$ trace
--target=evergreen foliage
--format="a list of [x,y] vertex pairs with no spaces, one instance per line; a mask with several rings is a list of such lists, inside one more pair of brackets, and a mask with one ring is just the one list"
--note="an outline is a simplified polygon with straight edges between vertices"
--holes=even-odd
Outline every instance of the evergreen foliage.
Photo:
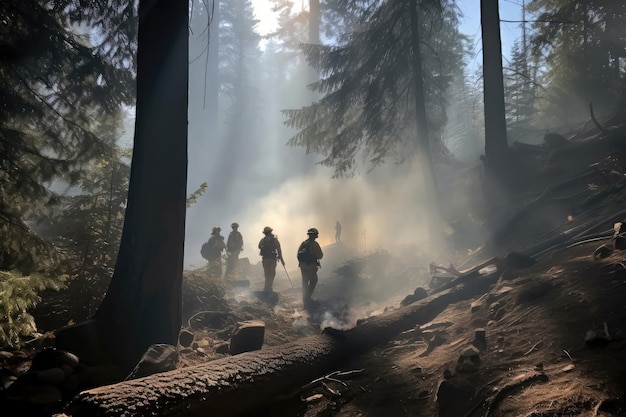
[[[405,0],[394,0],[386,2],[369,2],[367,7],[363,6],[356,30],[339,37],[338,45],[304,45],[303,49],[311,65],[319,71],[321,79],[312,85],[312,89],[324,96],[317,102],[300,109],[284,110],[287,125],[300,131],[288,141],[290,145],[304,147],[307,151],[324,155],[321,165],[334,167],[336,176],[352,175],[356,168],[356,159],[361,151],[371,167],[375,167],[391,156],[400,162],[415,152],[415,129],[412,72],[411,34],[408,8],[410,3]],[[442,5],[437,1],[420,2],[424,80],[430,130],[438,137],[446,119],[446,104],[444,96],[455,69],[462,66],[463,46],[457,28],[457,11],[453,3]],[[439,151],[439,155],[446,153],[440,142],[431,148]]]
[[[75,0],[45,2],[33,0],[1,2],[0,15],[5,23],[0,30],[1,67],[0,72],[0,95],[4,104],[0,119],[0,221],[8,239],[0,243],[0,269],[17,269],[26,272],[49,267],[54,249],[33,243],[44,241],[27,237],[32,234],[28,221],[31,217],[58,201],[50,186],[55,180],[77,186],[88,161],[112,155],[112,146],[95,133],[104,115],[115,115],[123,103],[132,103],[134,87],[134,62],[133,55],[136,12],[131,2],[97,2],[93,4]],[[30,252],[33,256],[15,255]]]
[[[118,0],[87,2],[80,0],[8,0],[0,3],[0,14],[3,24],[0,28],[0,96],[4,107],[0,117],[0,232],[3,238],[0,244],[0,270],[2,274],[2,307],[9,319],[3,326],[1,339],[16,344],[19,336],[35,329],[28,311],[40,300],[37,294],[46,289],[59,289],[68,276],[79,276],[82,269],[86,276],[95,277],[96,271],[85,272],[92,266],[100,268],[115,259],[117,247],[114,228],[121,227],[119,212],[123,212],[127,189],[128,168],[116,144],[122,117],[121,106],[134,104],[134,90],[137,11],[135,2]],[[114,171],[119,175],[116,179],[109,174]]]
[[59,291],[64,286],[65,276],[52,278],[36,273],[28,275],[23,275],[17,271],[0,271],[0,316],[2,320],[0,324],[0,346],[19,346],[21,337],[31,334],[36,331],[35,321],[29,311],[40,300],[39,293],[46,289]]
[[624,51],[626,47],[626,33],[623,29],[623,23],[626,18],[626,3],[619,0],[577,1],[564,0],[531,0],[528,5],[528,9],[537,15],[537,21],[534,25],[533,48],[534,56],[549,67],[545,78],[546,94],[541,96],[544,112],[554,116],[552,120],[562,122],[588,115],[588,105],[591,101],[597,109],[611,110],[621,98],[625,86],[624,77],[626,58]]
[[512,48],[510,66],[504,69],[505,104],[506,106],[507,126],[510,134],[510,141],[523,139],[530,133],[533,124],[535,112],[536,84],[533,74],[536,72],[524,52],[524,48],[520,47],[520,43],[516,42]]

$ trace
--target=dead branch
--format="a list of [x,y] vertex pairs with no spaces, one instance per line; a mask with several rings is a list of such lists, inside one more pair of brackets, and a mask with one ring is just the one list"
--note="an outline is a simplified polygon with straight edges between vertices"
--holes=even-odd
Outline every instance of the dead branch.
[[548,382],[548,377],[543,373],[531,373],[533,374],[521,375],[515,378],[509,383],[497,388],[494,394],[489,397],[484,401],[487,405],[487,411],[484,417],[489,417],[501,401],[512,392],[526,387],[538,382]]

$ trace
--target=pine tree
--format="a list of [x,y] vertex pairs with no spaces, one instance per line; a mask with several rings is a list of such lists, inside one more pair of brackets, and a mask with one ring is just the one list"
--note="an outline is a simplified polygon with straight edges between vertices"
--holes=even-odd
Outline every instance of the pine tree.
[[537,15],[537,21],[533,26],[535,33],[532,39],[534,56],[547,66],[546,83],[546,93],[541,98],[543,113],[553,117],[553,121],[565,122],[588,116],[588,106],[591,101],[597,109],[612,110],[621,97],[624,86],[624,50],[626,46],[626,34],[623,30],[623,22],[626,17],[626,2],[613,0],[583,1],[557,0],[531,0],[528,5],[528,9]]
[[0,16],[4,23],[0,29],[0,95],[4,107],[0,115],[0,228],[4,237],[0,245],[0,269],[19,269],[27,273],[35,270],[50,269],[55,260],[55,249],[38,237],[29,224],[29,219],[58,200],[49,186],[56,181],[76,186],[88,161],[112,154],[111,145],[94,133],[99,127],[99,115],[114,115],[122,104],[131,104],[133,100],[134,61],[132,57],[136,11],[130,2],[88,3],[76,0],[61,0],[44,3],[36,0],[10,0],[0,3]]
[[[303,108],[285,111],[287,125],[300,131],[289,141],[290,145],[304,147],[307,152],[320,153],[326,157],[320,163],[334,168],[336,176],[351,175],[355,170],[360,152],[372,168],[392,157],[401,162],[416,151],[415,139],[417,128],[415,121],[412,37],[409,11],[410,1],[396,0],[382,3],[370,2],[368,7],[363,7],[358,30],[339,37],[337,45],[305,45],[304,50],[310,62],[321,74],[321,80],[311,86],[323,96],[319,101]],[[445,91],[451,79],[452,69],[461,66],[462,49],[456,28],[456,14],[452,5],[442,6],[435,1],[420,4],[420,31],[423,35],[421,50],[426,100],[428,104],[428,121],[432,137],[438,137],[445,120]],[[433,146],[435,151],[443,146]],[[450,37],[440,36],[449,32]]]

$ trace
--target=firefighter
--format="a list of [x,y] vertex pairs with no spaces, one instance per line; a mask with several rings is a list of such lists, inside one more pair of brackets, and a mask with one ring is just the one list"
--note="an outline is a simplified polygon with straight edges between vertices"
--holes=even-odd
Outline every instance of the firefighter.
[[312,295],[317,284],[318,280],[317,271],[320,267],[320,260],[323,256],[322,250],[319,244],[316,240],[320,234],[316,228],[311,228],[307,231],[308,239],[302,242],[298,250],[297,255],[299,266],[301,270],[302,277],[303,305],[307,307],[313,304]]
[[264,271],[265,283],[263,292],[273,292],[273,282],[275,278],[277,262],[279,259],[283,266],[285,265],[279,240],[273,233],[273,229],[267,225],[263,230],[264,237],[260,241],[258,246],[260,250],[260,255],[262,258],[262,263]]
[[227,241],[226,245],[227,257],[225,275],[225,279],[233,279],[236,274],[236,269],[239,257],[239,255],[243,249],[243,241],[242,234],[238,230],[239,226],[237,222],[233,222],[231,225],[232,230],[229,235]]

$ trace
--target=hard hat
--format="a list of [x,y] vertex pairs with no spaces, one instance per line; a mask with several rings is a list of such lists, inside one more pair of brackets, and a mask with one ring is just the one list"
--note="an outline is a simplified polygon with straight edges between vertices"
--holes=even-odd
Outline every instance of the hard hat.
[[311,228],[307,231],[307,235],[319,235],[319,233],[317,229],[315,228]]
[[233,222],[231,225],[232,228],[238,228],[239,226],[237,222]]
[[214,234],[221,231],[221,228],[219,227],[213,227],[212,230],[212,234]]
[[271,227],[267,226],[265,227],[264,227],[263,231],[264,235],[266,233],[270,233],[274,230]]

